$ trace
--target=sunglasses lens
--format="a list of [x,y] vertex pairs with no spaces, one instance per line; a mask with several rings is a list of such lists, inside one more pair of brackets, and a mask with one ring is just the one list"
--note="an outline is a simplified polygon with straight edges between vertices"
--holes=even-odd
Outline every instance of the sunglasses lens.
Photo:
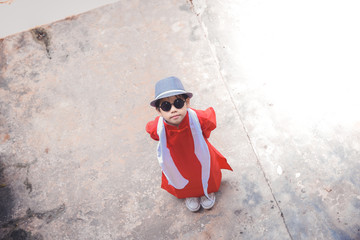
[[168,102],[166,101],[162,103],[160,107],[163,111],[167,112],[170,111],[171,107],[171,104]]
[[174,105],[175,107],[175,108],[179,109],[183,108],[185,101],[179,98],[177,98],[174,102],[173,104],[169,103],[171,102],[165,101],[163,102],[160,107],[163,111],[167,112],[171,110],[172,105]]
[[182,99],[178,98],[174,101],[173,105],[178,109],[179,109],[183,108],[184,104],[184,101]]

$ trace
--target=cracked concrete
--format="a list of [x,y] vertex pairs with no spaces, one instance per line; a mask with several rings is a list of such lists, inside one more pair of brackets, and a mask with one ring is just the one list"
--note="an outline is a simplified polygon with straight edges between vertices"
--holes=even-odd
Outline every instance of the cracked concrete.
[[[358,107],[360,101],[355,80],[360,75],[350,66],[357,66],[351,56],[360,55],[357,45],[359,37],[345,31],[344,26],[357,26],[359,16],[345,7],[319,1],[308,7],[310,3],[256,2],[228,0],[168,1],[164,2],[135,0],[118,2],[95,10],[4,38],[0,40],[0,236],[7,239],[360,239],[359,209],[360,203],[359,169],[360,136]],[[177,75],[194,95],[190,104],[199,110],[211,106],[216,110],[218,126],[209,139],[227,158],[235,172],[224,171],[222,185],[217,195],[217,202],[212,210],[192,213],[185,208],[183,201],[175,198],[160,189],[161,174],[155,154],[156,143],[145,132],[145,124],[157,115],[148,105],[153,97],[154,82],[169,75]],[[342,43],[343,39],[328,38],[328,24],[333,24],[333,30],[351,39],[342,48],[343,52],[333,48],[336,57],[329,61],[319,42]],[[333,12],[346,12],[347,16],[334,21],[331,17]],[[319,22],[317,13],[324,6],[328,7],[321,14],[328,22]],[[310,41],[307,37],[311,33],[317,37]],[[308,14],[307,19],[299,18],[304,12]],[[348,59],[341,65],[339,59]],[[323,36],[314,30],[321,29]],[[332,95],[340,96],[333,101]]]
[[48,58],[51,59],[50,50],[50,37],[48,33],[47,33],[45,29],[41,28],[34,28],[36,29],[32,29],[31,32],[35,40],[44,45],[45,47]]

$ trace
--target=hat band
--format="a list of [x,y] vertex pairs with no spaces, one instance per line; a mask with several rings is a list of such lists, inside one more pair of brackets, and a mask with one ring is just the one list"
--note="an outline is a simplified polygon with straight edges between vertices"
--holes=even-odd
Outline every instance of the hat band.
[[160,94],[156,97],[156,100],[162,98],[162,96],[166,95],[170,93],[180,93],[178,94],[186,93],[186,91],[180,90],[171,90],[164,92]]

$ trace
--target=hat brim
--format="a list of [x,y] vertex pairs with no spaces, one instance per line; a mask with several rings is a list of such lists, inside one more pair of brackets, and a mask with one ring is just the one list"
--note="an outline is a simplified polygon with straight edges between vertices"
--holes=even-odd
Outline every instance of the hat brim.
[[158,96],[152,101],[151,101],[150,105],[154,107],[156,107],[155,105],[156,101],[158,101],[160,99],[164,98],[178,95],[185,94],[190,98],[194,95],[192,93],[181,90],[173,90],[171,91],[170,91],[163,93]]

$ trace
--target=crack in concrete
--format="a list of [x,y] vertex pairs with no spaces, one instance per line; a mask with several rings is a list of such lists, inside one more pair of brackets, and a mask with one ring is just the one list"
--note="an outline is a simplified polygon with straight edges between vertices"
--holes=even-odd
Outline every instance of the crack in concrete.
[[29,195],[32,191],[32,185],[29,181],[28,177],[26,177],[26,181],[25,179],[24,184],[26,188],[26,190],[29,190]]
[[21,224],[25,224],[31,221],[35,218],[42,220],[47,224],[58,218],[59,216],[65,212],[66,208],[64,202],[63,204],[56,208],[47,211],[41,212],[36,212],[32,210],[29,207],[24,216],[18,218],[12,219],[4,223],[0,226],[1,229],[7,228],[11,229],[9,233],[9,236],[12,232],[16,231]]
[[190,3],[192,11],[196,16],[199,23],[204,33],[204,35],[208,43],[210,50],[212,56],[218,69],[217,70],[219,77],[223,83],[230,97],[232,103],[241,123],[246,135],[252,150],[256,158],[257,163],[259,166],[262,172],[264,178],[267,184],[273,198],[277,207],[280,212],[281,217],[287,232],[291,240],[293,240],[293,238],[291,234],[287,225],[285,217],[281,208],[278,201],[275,196],[269,180],[266,175],[265,171],[260,161],[257,153],[246,128],[243,120],[241,116],[240,112],[235,103],[234,98],[228,86],[225,81],[223,74],[221,72],[221,68],[218,57],[217,56],[215,47],[212,44],[208,36],[208,32],[204,24],[201,19],[201,13],[197,13],[194,5],[193,0],[186,0]]
[[44,44],[47,53],[47,57],[50,59],[52,59],[51,55],[50,54],[50,48],[49,50],[50,42],[50,37],[47,31],[43,28],[36,28],[31,30],[32,35],[36,42],[38,42]]
[[[17,218],[11,218],[13,205],[14,200],[12,195],[11,190],[6,183],[3,172],[6,166],[0,161],[0,219],[0,239],[17,239],[40,240],[44,240],[43,236],[39,233],[35,233],[31,230],[27,229],[29,225],[35,218],[42,220],[43,224],[42,225],[50,223],[56,219],[66,211],[65,203],[53,209],[46,211],[42,211],[38,212],[34,211],[29,208],[26,212],[25,215]],[[24,183],[29,193],[32,191],[32,186],[28,178],[29,170],[32,164],[38,161],[36,159],[29,163],[19,163],[8,166],[9,167],[13,167],[21,169],[26,169],[27,173],[27,177]],[[0,158],[4,156],[0,156]]]
[[26,190],[29,190],[28,194],[29,192],[29,195],[32,191],[32,185],[29,181],[29,178],[28,178],[31,165],[37,162],[37,159],[34,160],[34,161],[28,164],[27,165],[27,169],[26,178],[24,182],[24,184],[26,188]]
[[35,159],[35,160],[29,163],[19,163],[12,165],[8,166],[11,167],[13,167],[21,169],[26,169],[26,178],[23,183],[25,186],[27,191],[28,189],[29,191],[28,193],[30,194],[32,191],[33,190],[31,182],[29,180],[29,173],[31,165],[35,164],[37,161],[37,159]]

